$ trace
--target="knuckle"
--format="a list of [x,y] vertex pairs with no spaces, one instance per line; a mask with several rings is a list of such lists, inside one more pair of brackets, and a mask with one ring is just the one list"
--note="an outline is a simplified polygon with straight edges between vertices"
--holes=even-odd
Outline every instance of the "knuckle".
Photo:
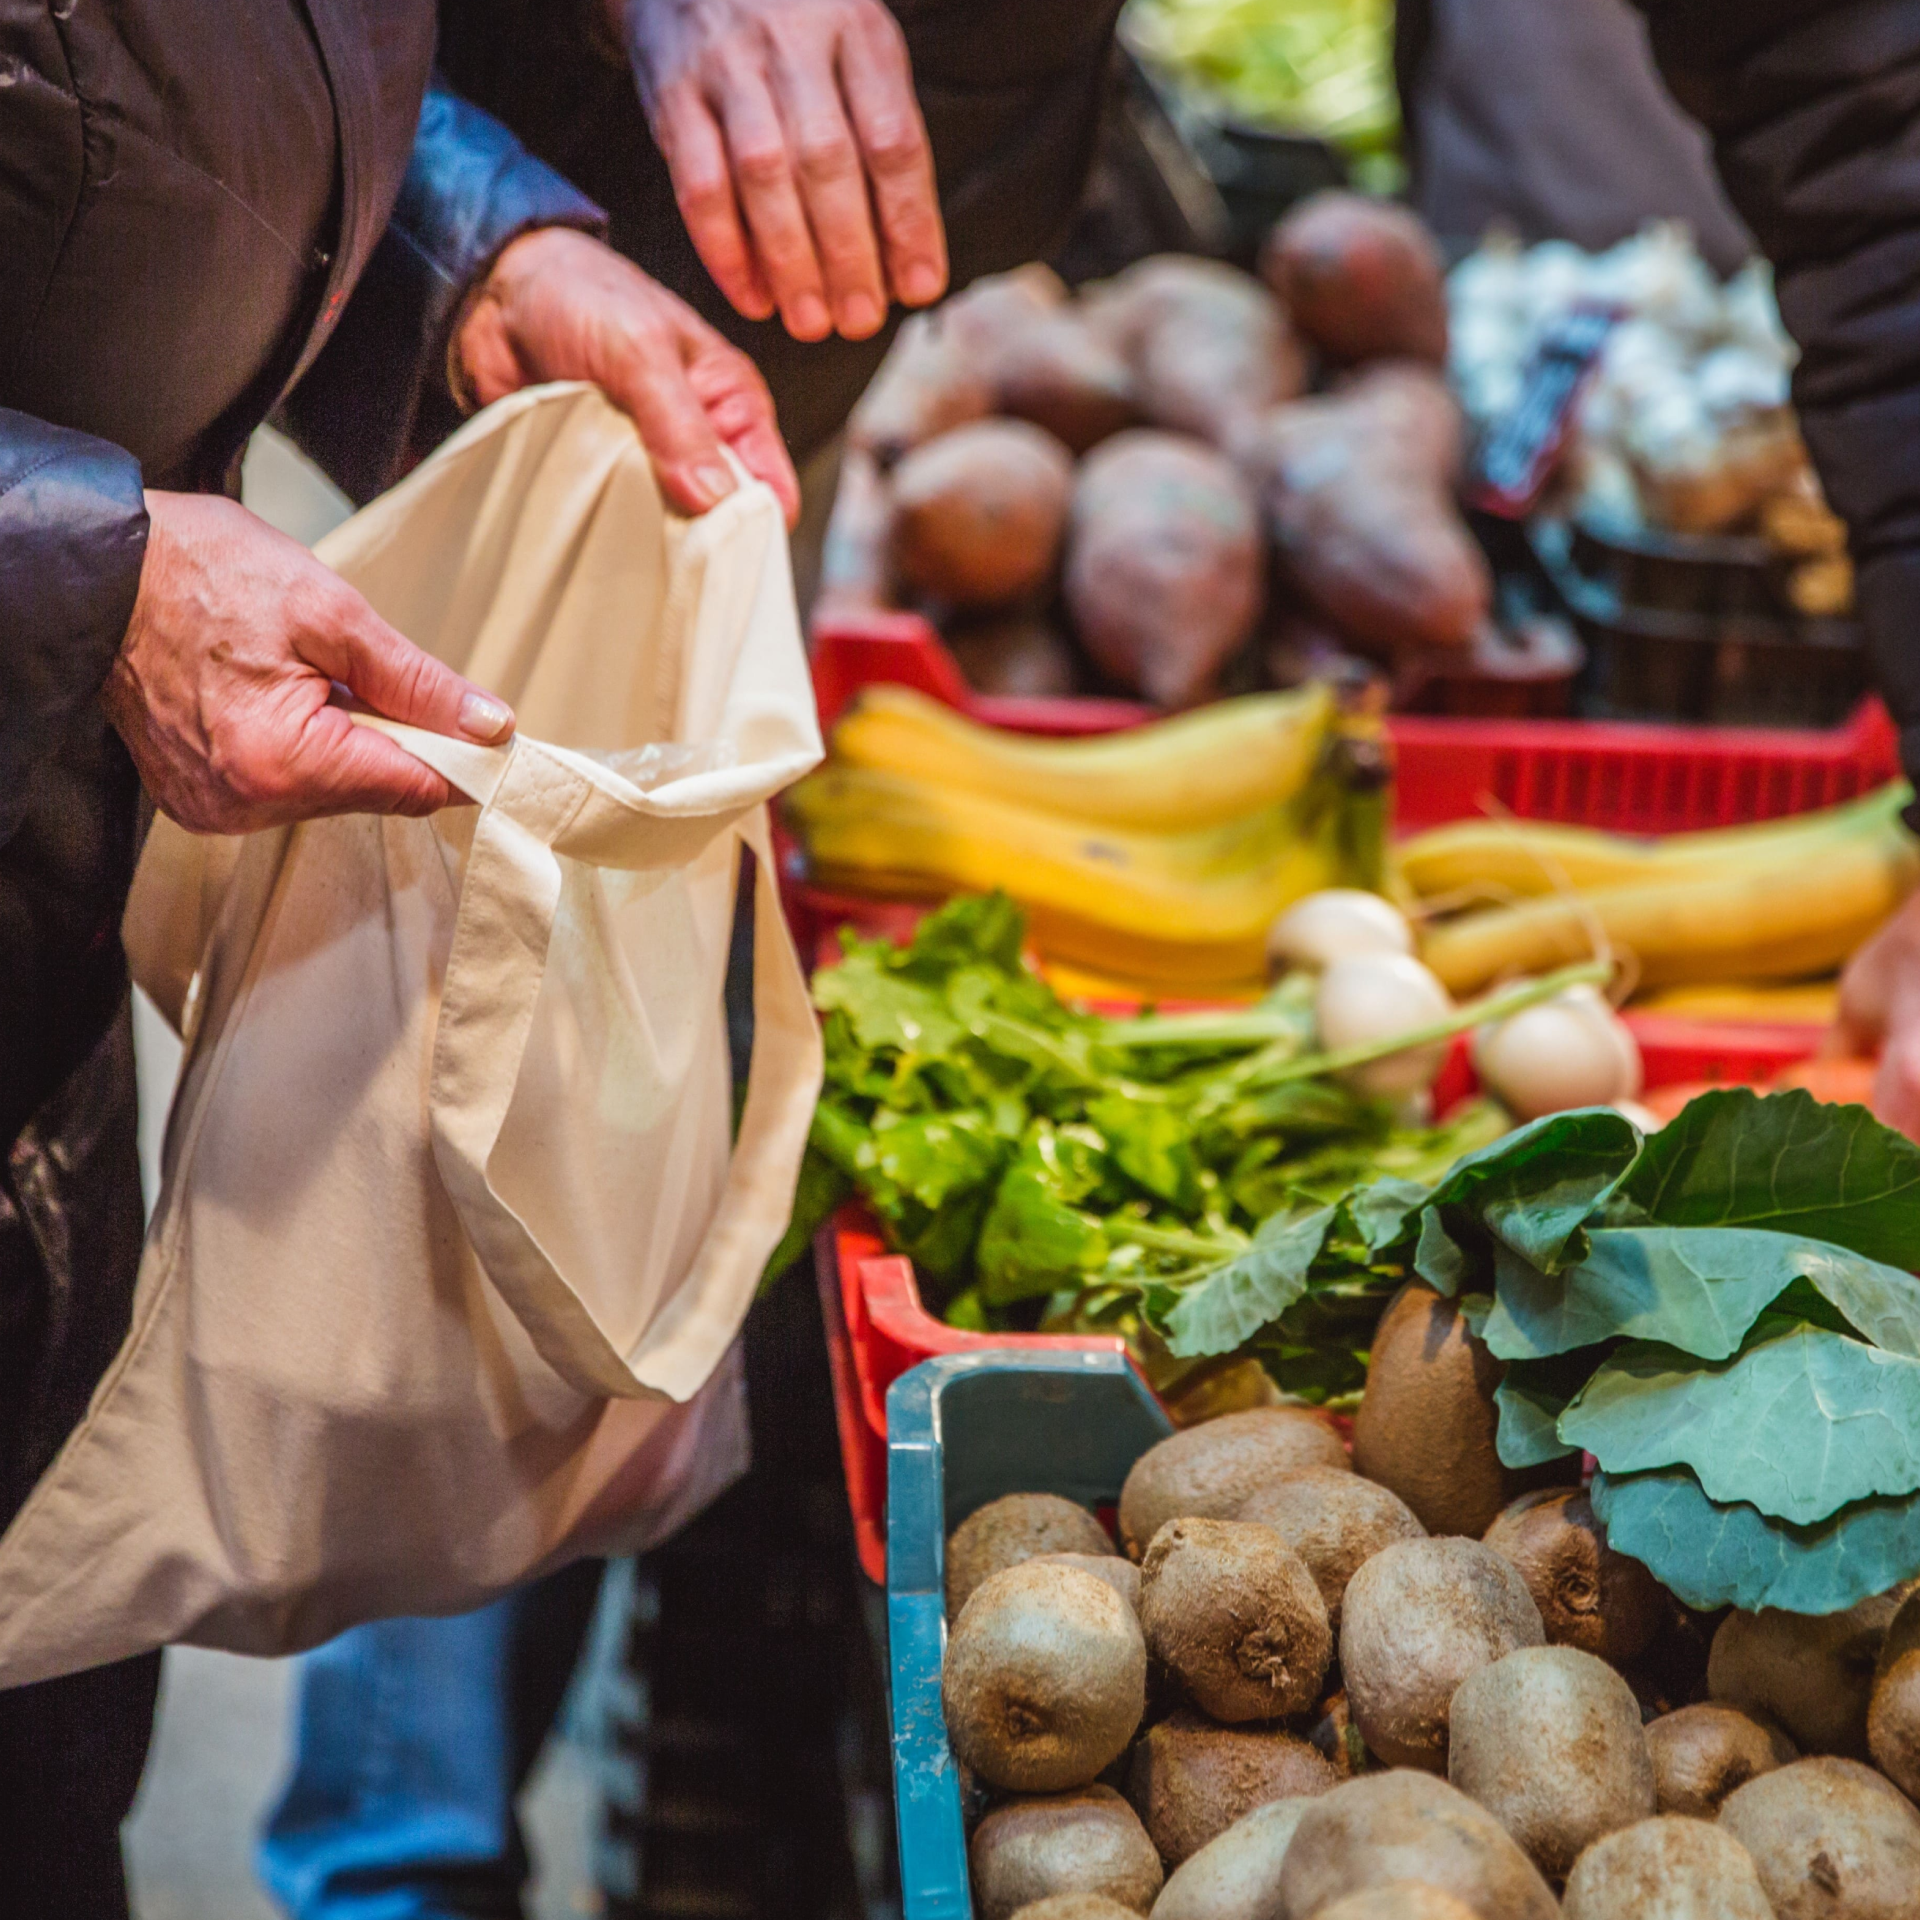
[[797,158],[803,175],[812,180],[836,180],[849,174],[857,168],[856,154],[851,140],[843,127],[815,127],[801,130],[796,142]]
[[737,176],[744,185],[757,189],[770,189],[783,184],[788,176],[788,163],[784,148],[775,141],[756,138],[741,143],[735,150],[734,163]]
[[875,171],[886,174],[898,174],[916,170],[921,164],[924,148],[918,128],[904,117],[887,116],[871,122],[865,144],[868,161]]

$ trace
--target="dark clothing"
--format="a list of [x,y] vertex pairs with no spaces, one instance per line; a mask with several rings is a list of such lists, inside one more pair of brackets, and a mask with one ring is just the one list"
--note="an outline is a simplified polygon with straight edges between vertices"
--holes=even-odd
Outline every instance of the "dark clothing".
[[[678,211],[665,163],[652,141],[625,58],[589,30],[589,0],[441,0],[441,69],[459,91],[504,121],[532,149],[609,210],[609,240],[748,353],[768,381],[789,448],[801,464],[833,437],[884,354],[897,319],[870,341],[795,342],[777,319],[749,322],[734,312],[702,267]],[[1091,161],[1118,0],[888,0],[908,42],[916,93],[929,131],[955,286],[1048,255],[1065,234]]]

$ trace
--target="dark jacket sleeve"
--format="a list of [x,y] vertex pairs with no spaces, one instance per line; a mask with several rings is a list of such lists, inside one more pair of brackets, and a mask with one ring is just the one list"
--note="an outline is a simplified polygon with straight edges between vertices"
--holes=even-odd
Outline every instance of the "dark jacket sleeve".
[[1782,317],[1801,350],[1794,391],[1809,449],[1832,504],[1848,524],[1859,580],[1859,601],[1881,687],[1899,727],[1907,772],[1920,780],[1920,8],[1905,0],[1642,0],[1662,73],[1677,97],[1708,129],[1727,192],[1774,264]]
[[467,293],[511,239],[535,227],[561,225],[599,233],[606,227],[602,211],[526,150],[500,123],[437,85],[426,94],[409,167],[390,223],[327,345],[281,407],[277,420],[357,504],[386,488],[457,426],[460,415],[447,379],[446,356],[450,329]]
[[40,764],[67,740],[75,711],[96,697],[111,667],[136,601],[148,527],[139,463],[117,445],[0,407],[0,846],[19,830]]

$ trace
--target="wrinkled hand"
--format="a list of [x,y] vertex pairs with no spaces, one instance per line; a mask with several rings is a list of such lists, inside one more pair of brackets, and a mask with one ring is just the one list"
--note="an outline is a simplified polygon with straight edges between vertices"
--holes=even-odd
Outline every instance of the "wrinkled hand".
[[1879,1056],[1874,1102],[1876,1114],[1888,1124],[1920,1140],[1920,895],[1916,895],[1851,960],[1842,976],[1838,1022],[1830,1043],[1831,1050]]
[[947,284],[947,256],[928,139],[914,94],[904,37],[881,0],[605,0],[630,55],[640,93],[691,238],[715,283],[743,316],[762,320],[777,310],[792,336],[812,342],[835,330],[852,339],[870,337],[884,322],[889,295],[916,307],[936,301]]
[[476,395],[484,405],[526,385],[569,378],[596,383],[632,418],[672,505],[697,515],[734,490],[737,482],[721,450],[729,446],[749,472],[774,489],[791,525],[798,512],[798,485],[765,383],[751,361],[672,294],[604,244],[576,231],[554,228],[526,233],[505,247],[463,321],[456,348]]
[[441,733],[491,744],[512,731],[511,709],[415,647],[377,616],[362,596],[308,553],[236,503],[218,497],[149,492],[150,530],[135,609],[102,698],[157,806],[194,832],[237,833],[319,816],[357,812],[424,815],[459,798],[445,780],[384,735],[353,724],[335,698],[336,682],[375,713]]

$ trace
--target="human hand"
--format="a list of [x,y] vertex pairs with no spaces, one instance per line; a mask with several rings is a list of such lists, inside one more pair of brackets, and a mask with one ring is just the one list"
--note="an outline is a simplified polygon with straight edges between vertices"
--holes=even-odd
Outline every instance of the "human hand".
[[357,812],[424,815],[460,798],[447,782],[385,735],[353,724],[335,698],[336,682],[376,713],[440,733],[492,744],[513,730],[511,709],[414,646],[375,614],[363,597],[299,545],[232,501],[217,496],[148,492],[150,530],[134,612],[101,699],[158,808],[192,832],[237,833],[320,816]]
[[1828,1050],[1879,1057],[1873,1108],[1884,1123],[1920,1140],[1920,895],[1916,895],[1853,957],[1842,976],[1838,1017]]
[[883,325],[890,295],[913,307],[931,304],[947,286],[947,256],[931,156],[900,28],[880,0],[603,0],[630,56],[640,94],[690,236],[714,281],[740,314],[761,320],[778,311],[790,335],[807,342],[835,331],[854,339],[869,337]]
[[478,398],[484,405],[528,384],[568,379],[594,382],[631,417],[651,457],[668,501],[685,513],[701,514],[736,488],[722,449],[729,446],[749,472],[773,488],[791,525],[798,514],[799,486],[776,421],[771,397],[756,367],[682,301],[601,242],[570,229],[548,228],[525,233],[505,247],[463,321],[454,347]]

